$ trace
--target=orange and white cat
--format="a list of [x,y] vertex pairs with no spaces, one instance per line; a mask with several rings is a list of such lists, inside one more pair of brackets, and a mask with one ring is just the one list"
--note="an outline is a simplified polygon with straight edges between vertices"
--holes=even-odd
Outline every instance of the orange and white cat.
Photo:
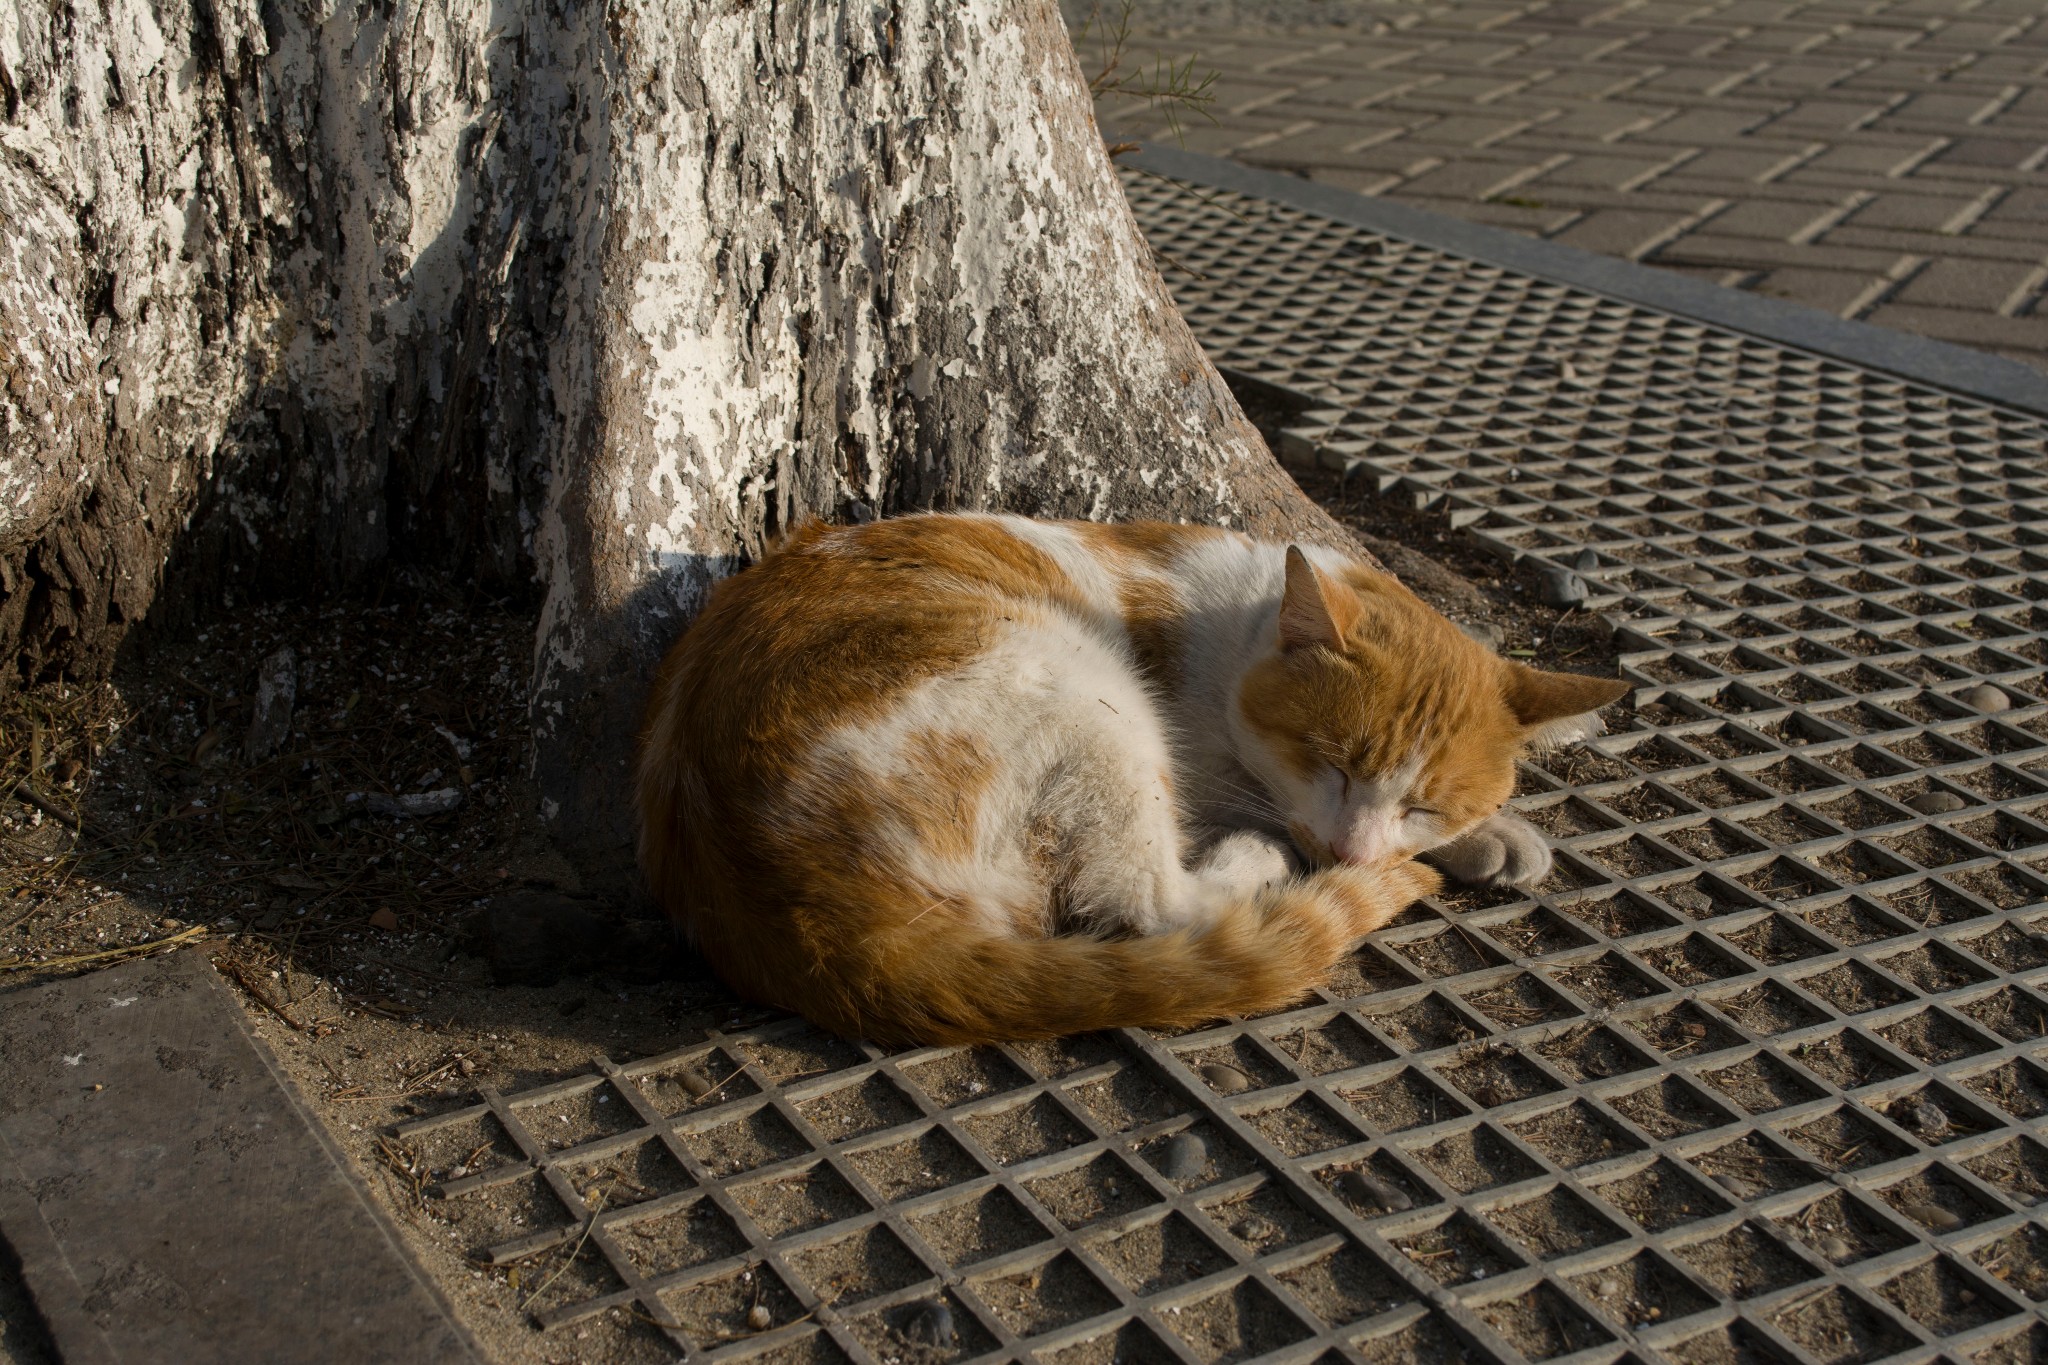
[[641,863],[655,895],[731,987],[854,1038],[939,1044],[1045,1036],[1123,1025],[1178,1026],[1277,1009],[1305,995],[1358,939],[1440,884],[1424,853],[1464,880],[1534,882],[1550,867],[1541,836],[1503,810],[1520,752],[1597,733],[1594,711],[1628,691],[1620,681],[1537,671],[1484,649],[1385,573],[1328,551],[1263,544],[1230,532],[1159,524],[1054,523],[985,515],[918,515],[847,528],[806,525],[757,565],[723,582],[663,664],[651,697],[638,772]]

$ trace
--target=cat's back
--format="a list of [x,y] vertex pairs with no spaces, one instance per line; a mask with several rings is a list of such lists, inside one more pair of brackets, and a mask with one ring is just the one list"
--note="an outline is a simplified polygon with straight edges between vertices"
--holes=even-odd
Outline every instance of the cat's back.
[[976,514],[923,514],[849,527],[803,526],[758,564],[718,584],[704,610],[666,658],[649,703],[644,752],[650,762],[675,766],[674,780],[741,800],[767,788],[784,785],[828,734],[885,722],[910,694],[938,679],[958,678],[997,649],[1044,647],[1049,632],[1084,635],[1148,674],[1173,670],[1181,641],[1172,565],[1182,556],[1243,540],[1215,530],[1144,523],[1104,525]]

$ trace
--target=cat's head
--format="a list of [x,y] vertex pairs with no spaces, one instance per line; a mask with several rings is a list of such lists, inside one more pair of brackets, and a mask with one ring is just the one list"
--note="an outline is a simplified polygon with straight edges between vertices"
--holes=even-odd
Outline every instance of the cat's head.
[[1319,861],[1376,862],[1440,846],[1501,807],[1513,790],[1516,756],[1599,733],[1598,710],[1631,690],[1620,680],[1540,671],[1494,653],[1470,637],[1387,574],[1351,564],[1327,573],[1290,547],[1274,648],[1245,675],[1231,723],[1240,759],[1266,786],[1302,850]]

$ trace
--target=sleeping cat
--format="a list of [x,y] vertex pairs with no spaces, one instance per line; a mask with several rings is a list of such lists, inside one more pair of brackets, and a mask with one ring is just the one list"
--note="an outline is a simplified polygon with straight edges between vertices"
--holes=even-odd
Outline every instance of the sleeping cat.
[[664,662],[653,691],[639,765],[640,858],[653,892],[731,987],[854,1038],[934,1044],[1016,1039],[1130,1025],[1172,1027],[1278,1009],[1306,994],[1358,939],[1440,884],[1423,853],[1463,880],[1533,883],[1550,867],[1540,836],[1503,810],[1518,753],[1598,732],[1594,711],[1628,691],[1621,681],[1540,672],[1487,651],[1386,574],[1325,550],[1265,545],[1227,531],[1158,524],[1050,523],[1012,517],[931,514],[844,528],[806,525],[756,566],[724,581]]

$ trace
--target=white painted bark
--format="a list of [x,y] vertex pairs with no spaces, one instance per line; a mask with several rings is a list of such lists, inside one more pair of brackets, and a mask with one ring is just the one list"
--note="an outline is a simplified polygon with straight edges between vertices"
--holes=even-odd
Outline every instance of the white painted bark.
[[31,671],[101,667],[122,625],[149,604],[168,557],[171,596],[278,579],[344,585],[388,560],[439,565],[545,593],[533,667],[537,772],[565,844],[598,861],[625,854],[624,766],[644,678],[709,586],[796,520],[955,505],[1098,517],[1151,515],[1328,532],[1270,458],[1173,309],[1123,202],[1053,0],[605,0],[397,0],[393,3],[21,0],[0,15],[1,336],[0,411],[0,637]]

